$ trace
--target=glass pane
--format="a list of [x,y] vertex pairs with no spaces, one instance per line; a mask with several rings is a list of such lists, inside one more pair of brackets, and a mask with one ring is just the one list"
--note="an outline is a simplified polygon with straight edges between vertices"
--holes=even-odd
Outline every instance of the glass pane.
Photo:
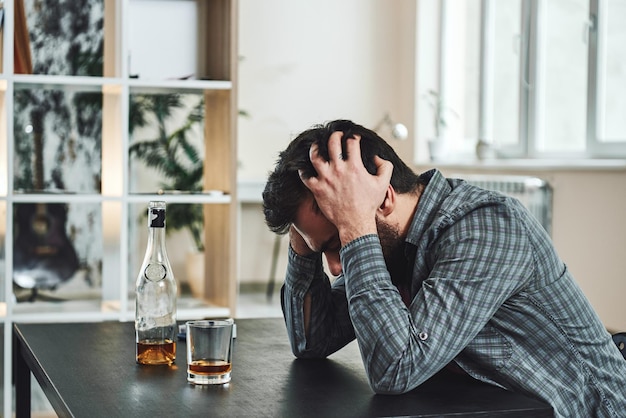
[[[104,0],[71,1],[57,0],[23,0],[26,19],[20,19],[16,10],[15,31],[15,73],[58,75],[103,76],[103,44]],[[22,7],[22,1],[16,1],[16,8]]]
[[204,132],[204,102],[202,94],[187,94],[171,93],[169,94],[131,94],[130,99],[130,109],[129,126],[131,141],[129,152],[130,170],[130,193],[155,193],[160,190],[167,191],[200,192],[203,188]]
[[626,141],[626,102],[626,47],[626,24],[626,1],[614,1],[606,1],[606,27],[602,34],[604,35],[601,39],[605,40],[606,44],[604,55],[605,63],[599,70],[603,72],[605,82],[603,91],[600,92],[603,101],[604,117],[602,123],[600,140],[608,142]]
[[480,57],[480,0],[451,0],[446,8],[445,29],[445,44],[442,44],[440,53],[445,55],[444,61],[446,66],[443,70],[439,87],[440,91],[430,90],[424,97],[424,104],[428,106],[433,121],[434,135],[446,138],[448,150],[451,154],[458,155],[473,154],[478,134]]
[[462,124],[462,137],[465,139],[462,145],[463,152],[468,152],[473,154],[478,136],[479,107],[480,70],[481,15],[481,0],[463,0],[462,3],[452,5],[455,7],[465,7],[464,38],[465,45],[464,50],[464,70],[456,73],[464,78],[462,79],[463,87],[462,91],[464,92],[461,122]]
[[586,143],[587,82],[588,45],[585,41],[584,32],[589,14],[589,0],[552,0],[545,3],[544,47],[545,51],[542,72],[545,78],[542,84],[545,88],[544,131],[536,146],[539,151],[584,151]]
[[102,97],[102,93],[92,92],[74,92],[59,90],[15,89],[14,136],[14,190],[24,192],[53,192],[100,193],[101,169]]
[[520,57],[523,52],[521,40],[521,0],[492,2],[493,15],[495,23],[493,44],[494,52],[494,63],[493,134],[496,145],[507,146],[519,144],[520,102]]
[[7,124],[6,99],[6,91],[4,91],[0,88],[0,146],[0,196],[6,196],[8,192],[8,157],[7,159],[8,151],[8,145],[9,137],[6,126]]
[[[167,236],[166,245],[169,260],[179,287],[179,293],[182,298],[192,297],[202,299],[203,295],[204,238],[203,204],[182,204],[168,203],[166,209],[166,232]],[[148,226],[147,209],[148,201],[144,203],[130,204],[129,209],[129,282],[128,286],[130,299],[134,298],[135,281],[143,260],[147,246]]]
[[102,216],[100,203],[77,202],[79,203],[13,203],[14,217],[13,265],[14,294],[18,302],[51,301],[100,300],[102,284]]

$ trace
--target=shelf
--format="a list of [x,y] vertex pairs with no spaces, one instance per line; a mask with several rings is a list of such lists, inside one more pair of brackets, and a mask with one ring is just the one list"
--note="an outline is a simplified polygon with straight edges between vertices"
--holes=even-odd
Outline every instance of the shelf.
[[0,196],[0,200],[10,200],[16,203],[85,203],[118,202],[139,203],[160,200],[169,203],[191,203],[214,204],[227,204],[231,203],[232,199],[230,194],[216,191],[208,193],[172,193],[160,194],[138,193],[125,196],[112,196],[89,194],[67,193],[36,193],[16,192],[10,197],[4,196]]
[[[185,269],[199,242],[181,225],[168,217],[168,254],[181,292],[178,301],[178,320],[234,316],[237,296],[237,237],[236,130],[237,0],[103,0],[82,5],[72,2],[51,3],[19,23],[12,3],[5,2],[3,53],[0,80],[0,283],[0,325],[5,327],[3,371],[4,387],[1,416],[12,416],[10,332],[12,322],[132,321],[134,317],[134,281],[146,247],[145,206],[151,200],[166,201],[172,213],[197,213],[200,204],[201,240],[208,249],[202,255],[204,273],[197,282]],[[43,207],[49,214],[63,212],[61,229],[78,256],[72,259],[52,252],[55,263],[67,268],[69,259],[73,269],[70,278],[43,261],[53,250],[44,244],[29,253],[30,238],[23,231],[42,229],[40,213],[32,214]],[[194,129],[175,152],[161,154],[172,159],[191,156],[193,181],[186,183],[170,171],[159,170],[134,144],[180,139],[180,130],[192,120]],[[47,21],[68,13],[83,15],[75,24],[55,28],[65,34],[50,41],[45,33]],[[179,96],[183,106],[145,110],[136,102],[163,99],[160,95]],[[37,268],[64,279],[60,281],[51,280],[34,294],[28,289],[18,289],[15,282],[27,288],[37,279]],[[138,33],[145,35],[154,30],[160,38],[191,37],[194,47],[178,41],[176,49],[167,48],[153,36],[131,39]],[[184,23],[191,13],[197,17],[188,27],[172,27],[169,13],[163,13],[163,7],[178,12]],[[90,38],[88,57],[67,57],[67,50],[81,50],[78,40]],[[169,61],[165,53],[188,57],[185,63],[196,67],[182,70],[177,59]],[[197,74],[191,79],[169,79],[161,75],[185,73]],[[168,30],[149,15],[152,10],[166,20]],[[204,192],[172,191],[158,192],[162,188],[200,190]],[[139,60],[144,51],[152,54],[147,63]],[[33,65],[29,67],[23,60],[30,53]],[[15,46],[20,60],[12,59]],[[15,3],[29,7],[33,2]],[[90,21],[88,28],[79,26]],[[141,78],[130,76],[136,71]]]
[[[14,194],[9,198],[4,197],[16,203],[70,203],[74,202],[89,203],[98,203],[104,200],[113,200],[102,196],[103,195],[68,193],[30,193],[14,191]],[[119,198],[115,200],[121,200]]]
[[129,202],[145,202],[155,200],[159,200],[171,203],[200,203],[227,204],[232,202],[231,195],[220,191],[214,191],[216,192],[190,194],[182,192],[180,193],[152,194],[136,194],[130,195],[125,199]]
[[130,79],[127,82],[132,93],[154,94],[171,93],[174,91],[188,93],[195,92],[199,93],[210,90],[228,90],[232,89],[232,81],[206,80],[167,80],[158,82],[153,80]]
[[174,92],[185,93],[201,93],[205,91],[220,90],[232,90],[232,82],[223,80],[166,80],[162,81],[103,77],[68,76],[38,75],[16,75],[6,76],[0,78],[5,83],[0,83],[0,91],[6,91],[7,81],[13,81],[15,90],[30,89],[57,90],[80,92],[90,92],[121,93],[122,86],[128,86],[131,93],[156,94],[166,94]]
[[[129,321],[134,320],[134,301],[130,301],[128,310],[124,312],[120,311],[120,301],[108,301],[102,302],[98,300],[82,301],[50,302],[24,302],[16,306],[12,314],[12,322],[44,323],[67,322]],[[203,301],[190,298],[180,298],[177,302],[177,320],[184,320],[215,317],[230,317],[230,311],[228,307],[217,306]],[[0,323],[6,316],[6,304],[0,304],[5,306],[0,309]]]
[[116,85],[121,85],[121,80],[113,78],[78,76],[33,75],[13,75],[6,78],[13,81],[15,90],[24,89],[45,89],[71,91],[101,91],[103,86]]
[[16,322],[63,322],[105,320],[120,320],[119,303],[116,310],[116,305],[98,300],[74,300],[76,301],[52,302],[45,302],[41,301],[29,302],[22,302],[15,305],[12,314],[12,319]]

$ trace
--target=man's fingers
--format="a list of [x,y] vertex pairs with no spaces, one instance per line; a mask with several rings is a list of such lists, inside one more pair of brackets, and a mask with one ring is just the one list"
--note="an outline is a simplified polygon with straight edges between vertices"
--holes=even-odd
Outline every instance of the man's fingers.
[[316,169],[322,165],[322,163],[331,163],[349,159],[350,154],[358,157],[351,161],[357,163],[362,163],[360,149],[360,135],[355,135],[347,139],[345,151],[342,148],[342,144],[343,132],[339,131],[335,131],[330,136],[327,143],[328,155],[328,162],[319,154],[319,146],[316,142],[312,144],[309,151],[309,158]]
[[319,155],[319,147],[317,143],[313,143],[310,148],[309,151],[309,158],[311,162],[314,162],[316,159],[320,158]]
[[312,177],[306,178],[305,179],[303,170],[298,170],[298,173],[300,178],[303,183],[307,188],[311,189],[311,187],[315,185],[318,181],[317,177]]
[[361,156],[361,150],[360,141],[361,137],[359,135],[355,135],[349,138],[346,142],[346,150],[347,156],[344,156],[344,159],[348,160],[349,159],[351,163],[355,164],[359,166],[363,166],[363,162]]
[[[319,153],[319,147],[317,143],[313,143],[309,150],[309,158],[312,164],[318,175],[324,173],[326,169],[327,163],[323,157]],[[303,172],[299,171],[300,176],[302,180],[302,173]]]
[[332,163],[332,161],[339,161],[345,159],[347,157],[342,154],[342,149],[341,140],[343,136],[343,132],[339,131],[334,131],[330,136],[328,142],[328,147],[329,159]]
[[377,172],[376,176],[382,179],[387,183],[389,183],[391,179],[393,171],[393,164],[389,161],[383,159],[377,155],[374,156],[374,162],[377,168]]

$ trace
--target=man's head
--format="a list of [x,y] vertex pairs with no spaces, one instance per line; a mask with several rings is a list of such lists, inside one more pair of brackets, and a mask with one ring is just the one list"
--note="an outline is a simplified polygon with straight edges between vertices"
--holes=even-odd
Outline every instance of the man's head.
[[391,146],[378,136],[375,132],[347,120],[336,120],[323,125],[319,125],[303,132],[294,139],[280,155],[274,170],[269,176],[263,194],[264,213],[267,226],[274,232],[281,234],[288,232],[290,226],[295,222],[299,207],[312,195],[300,178],[299,171],[301,171],[304,178],[318,176],[309,157],[309,151],[312,144],[317,144],[319,148],[319,154],[328,161],[328,140],[331,134],[338,131],[343,132],[342,149],[346,153],[345,141],[355,135],[360,136],[361,156],[365,167],[370,174],[375,175],[377,170],[373,157],[377,155],[393,164],[393,173],[391,179],[391,185],[397,193],[412,193],[420,183],[420,178],[400,159]]

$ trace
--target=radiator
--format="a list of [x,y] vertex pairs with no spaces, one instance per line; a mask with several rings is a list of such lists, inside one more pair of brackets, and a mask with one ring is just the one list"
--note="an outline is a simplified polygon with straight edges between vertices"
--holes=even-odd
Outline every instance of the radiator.
[[485,189],[496,191],[516,198],[522,202],[541,224],[548,233],[551,234],[552,222],[552,189],[548,182],[537,177],[521,176],[489,175],[455,175],[454,177],[461,178],[465,180],[469,183]]

